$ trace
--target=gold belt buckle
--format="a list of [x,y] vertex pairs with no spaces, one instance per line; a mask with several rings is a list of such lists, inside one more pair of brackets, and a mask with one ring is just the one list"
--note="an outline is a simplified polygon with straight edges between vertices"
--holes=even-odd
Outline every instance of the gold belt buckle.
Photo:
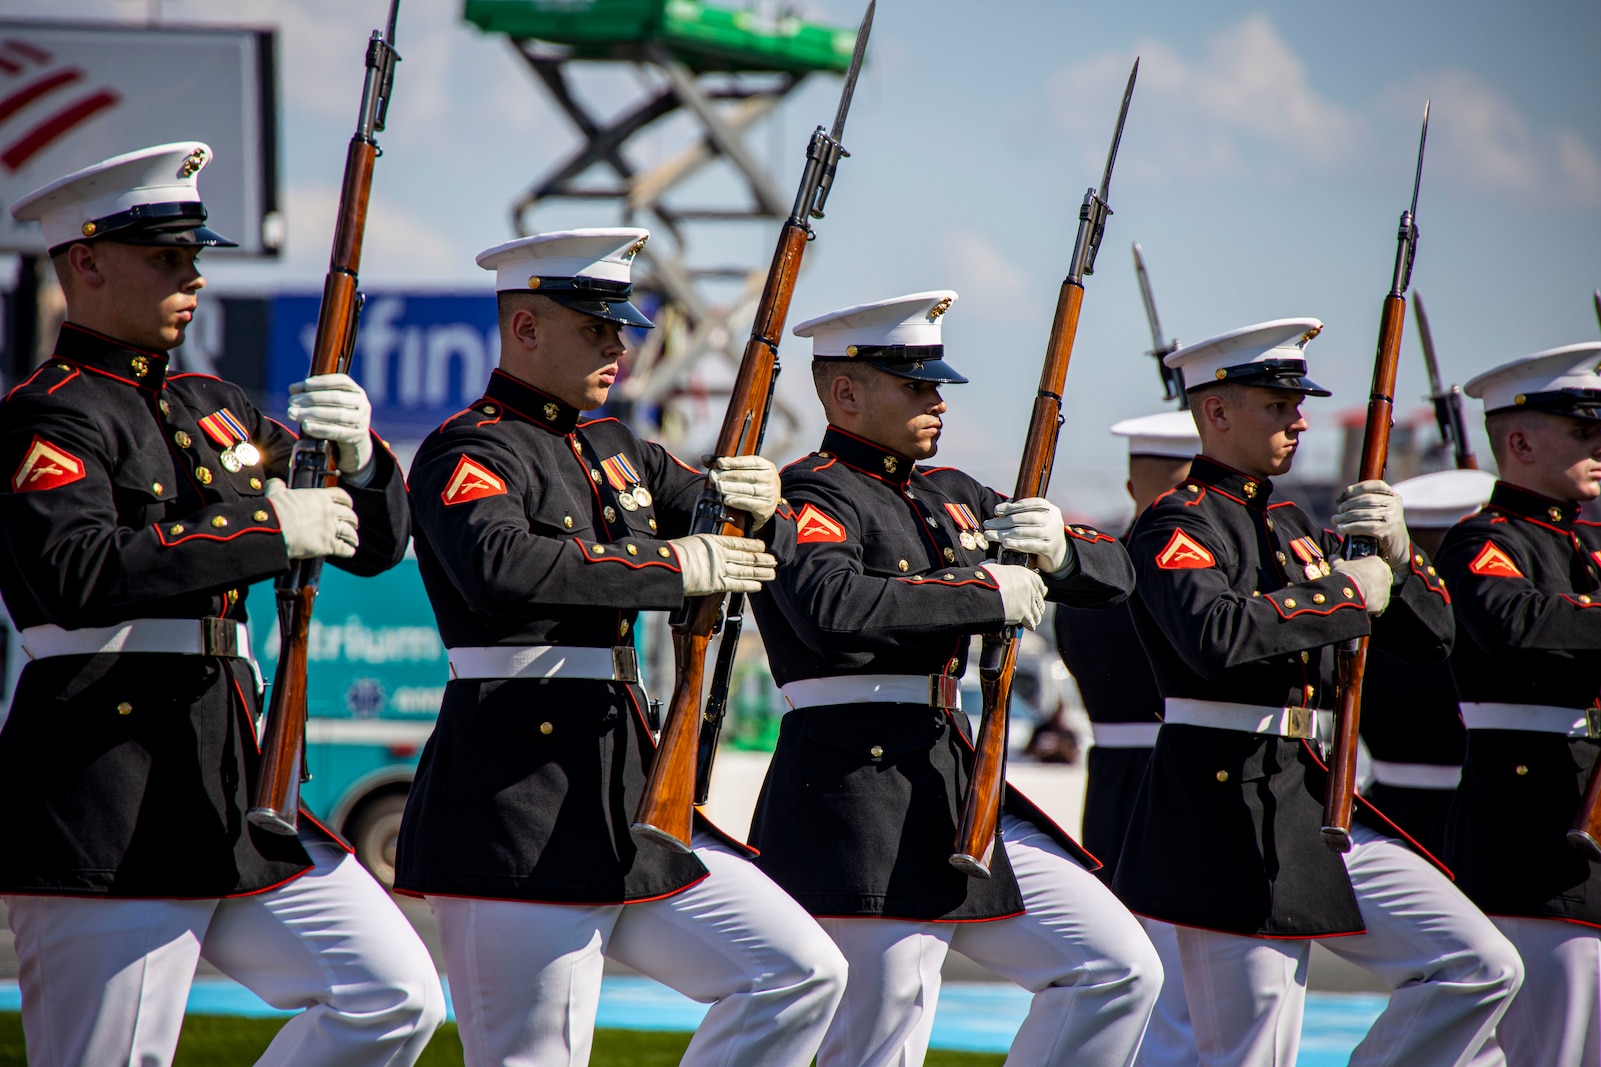
[[215,617],[206,617],[199,620],[201,631],[202,654],[209,656],[238,657],[238,625],[234,620]]
[[1316,732],[1316,709],[1305,707],[1289,707],[1285,709],[1288,714],[1287,729],[1285,736],[1295,739],[1310,739],[1314,737]]
[[1596,740],[1601,740],[1601,708],[1592,706],[1585,709],[1586,733],[1587,739]]
[[638,684],[640,678],[639,674],[636,649],[630,646],[614,646],[612,650],[613,670],[613,677],[615,681],[631,684]]
[[930,705],[942,709],[955,709],[960,707],[958,678],[947,674],[930,675],[929,700]]

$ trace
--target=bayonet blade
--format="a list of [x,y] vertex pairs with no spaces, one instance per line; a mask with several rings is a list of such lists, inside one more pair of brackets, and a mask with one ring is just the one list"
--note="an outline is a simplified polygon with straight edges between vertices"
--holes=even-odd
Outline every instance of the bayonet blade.
[[1425,360],[1430,386],[1431,396],[1436,398],[1445,395],[1446,391],[1441,380],[1429,322],[1420,295],[1414,291],[1412,295],[1413,307],[1418,329],[1418,333]]
[[1410,212],[1415,221],[1419,194],[1429,119],[1431,100],[1426,99],[1421,131],[1415,175],[1414,188],[1411,204]]
[[392,48],[396,45],[396,33],[400,0],[392,0],[389,12],[385,36],[386,43]]
[[1159,357],[1165,354],[1167,343],[1160,324],[1152,290],[1140,246],[1136,241],[1133,245],[1133,255],[1137,277],[1153,340],[1153,354]]
[[1128,112],[1137,76],[1140,60],[1137,55],[1132,68],[1126,86],[1119,115],[1099,190],[1099,198],[1103,203],[1107,203],[1109,184]]
[[1593,297],[1595,309],[1599,325],[1601,323],[1601,288],[1594,291]]
[[836,143],[840,142],[862,64],[871,30],[876,6],[876,0],[870,0],[858,29],[850,66],[846,75],[836,115],[831,133],[832,138]]

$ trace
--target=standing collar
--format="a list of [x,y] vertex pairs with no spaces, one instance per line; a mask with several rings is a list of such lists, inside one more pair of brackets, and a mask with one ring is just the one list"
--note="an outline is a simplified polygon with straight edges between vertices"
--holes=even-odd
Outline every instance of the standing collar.
[[915,465],[913,461],[901,454],[884,448],[831,424],[827,429],[819,452],[836,456],[847,465],[901,488],[909,484]]
[[578,409],[497,368],[492,373],[484,396],[472,406],[488,415],[498,415],[497,405],[514,415],[557,435],[567,435],[574,431],[581,413]]
[[1580,507],[1575,503],[1556,500],[1535,492],[1498,480],[1493,488],[1488,507],[1513,515],[1564,528],[1571,527],[1580,514]]
[[63,322],[55,348],[55,356],[85,368],[100,372],[128,384],[158,392],[165,387],[169,358],[167,353],[146,350],[70,322]]
[[1270,479],[1249,475],[1203,455],[1197,455],[1193,461],[1187,481],[1200,484],[1233,498],[1249,507],[1264,510],[1269,506],[1274,487]]

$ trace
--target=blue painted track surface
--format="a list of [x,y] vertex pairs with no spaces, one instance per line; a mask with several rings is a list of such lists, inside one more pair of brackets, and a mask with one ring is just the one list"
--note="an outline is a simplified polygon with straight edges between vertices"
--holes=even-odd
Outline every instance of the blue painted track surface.
[[[937,1048],[984,1052],[1005,1052],[1028,1009],[1029,993],[1008,983],[954,982],[944,985],[930,1043]],[[1386,1002],[1382,995],[1317,993],[1308,994],[1298,1067],[1336,1067],[1343,1064]],[[597,1025],[603,1028],[674,1031],[693,1031],[707,1009],[651,979],[640,977],[610,976],[603,981]],[[196,1015],[285,1016],[293,1013],[270,1007],[245,988],[227,979],[196,979],[188,999],[188,1011]],[[15,1012],[21,1009],[17,981],[0,981],[0,1011]]]

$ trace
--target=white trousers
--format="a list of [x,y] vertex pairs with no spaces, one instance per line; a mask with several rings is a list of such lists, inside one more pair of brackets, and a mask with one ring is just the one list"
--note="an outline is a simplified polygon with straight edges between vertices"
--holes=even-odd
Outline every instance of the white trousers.
[[1526,965],[1526,979],[1498,1027],[1499,1042],[1509,1067],[1601,1067],[1601,930],[1562,921],[1528,918],[1497,917],[1492,920],[1517,948]]
[[16,895],[5,898],[19,959],[23,1025],[30,1067],[158,1067],[172,1062],[195,969],[201,957],[278,1009],[302,1009],[283,1026],[258,1063],[291,1067],[410,1067],[445,1016],[445,999],[428,952],[397,906],[354,858],[330,844],[306,842],[315,868],[284,886],[248,897],[195,900],[129,900]]
[[1136,916],[1161,960],[1164,979],[1135,1062],[1136,1067],[1195,1067],[1199,1064],[1183,982],[1176,927],[1160,920]]
[[[1353,1067],[1383,1064],[1410,1067],[1458,1067],[1469,1062],[1491,1034],[1522,982],[1523,968],[1514,946],[1435,868],[1405,846],[1357,825],[1346,863],[1367,932],[1322,940],[1326,948],[1381,977],[1391,988],[1389,1004],[1349,1059]],[[1303,939],[1260,939],[1179,926],[1177,936],[1200,1063],[1212,1067],[1292,1067],[1296,1060],[1303,1014],[1310,941]]]
[[889,919],[843,918],[819,920],[850,962],[850,976],[843,1001],[818,1054],[818,1067],[918,1067],[925,1059],[939,994],[943,961],[951,948],[1036,994],[1011,1048],[1006,1064],[1034,1067],[1072,1063],[1077,1067],[1127,1067],[1132,1064],[1163,977],[1160,959],[1137,921],[1099,880],[1085,870],[1042,831],[1010,816],[1003,816],[1003,842],[1023,895],[1027,914],[989,922],[923,923]]
[[620,905],[564,905],[449,897],[428,897],[438,922],[467,1067],[584,1067],[590,1056],[605,956],[615,959],[699,1002],[712,1004],[681,1062],[686,1067],[807,1067],[845,988],[846,962],[809,915],[759,870],[712,839],[697,836],[695,853],[711,874],[687,890],[660,900]]

